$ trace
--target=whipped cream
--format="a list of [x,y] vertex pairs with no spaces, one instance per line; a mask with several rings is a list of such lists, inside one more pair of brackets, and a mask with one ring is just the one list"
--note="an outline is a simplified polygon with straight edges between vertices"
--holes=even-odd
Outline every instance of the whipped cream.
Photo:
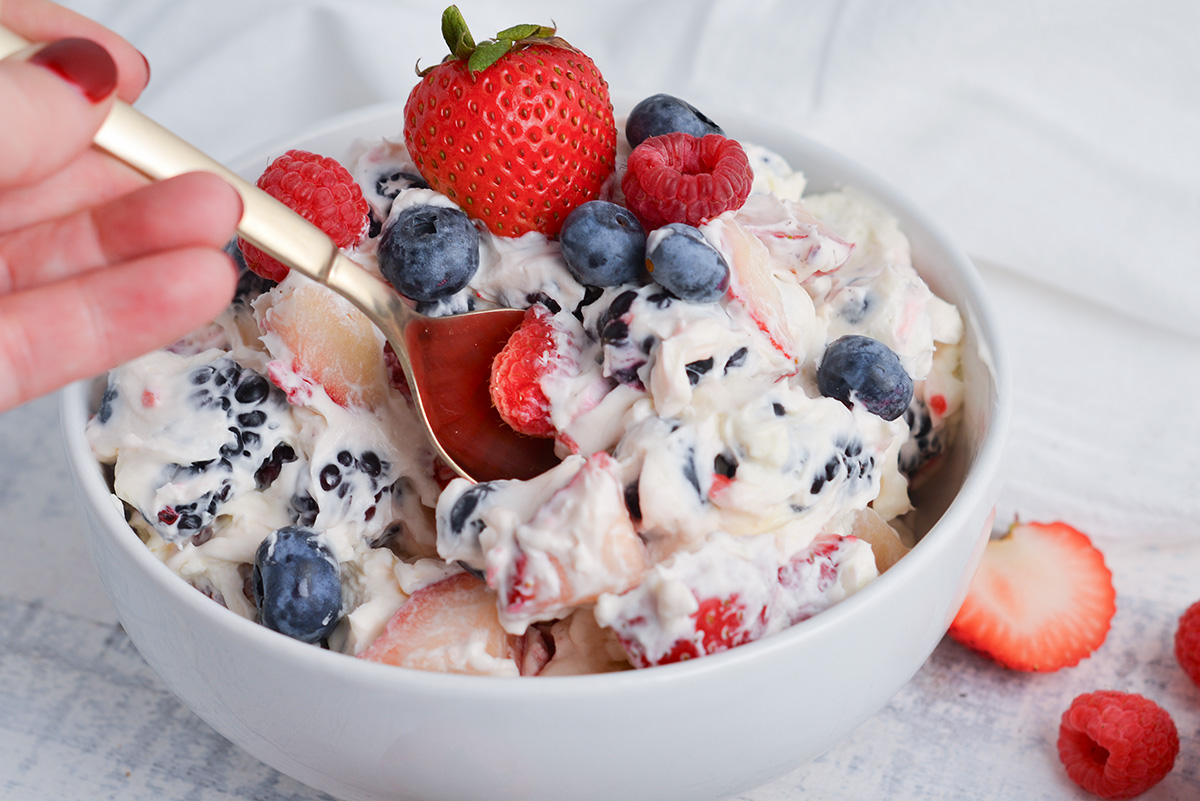
[[[497,306],[546,305],[555,334],[555,360],[540,383],[549,403],[561,464],[533,480],[476,484],[441,473],[402,387],[389,370],[383,338],[349,303],[294,272],[276,286],[247,286],[216,324],[112,371],[103,407],[87,427],[96,458],[113,466],[113,488],[143,540],[174,572],[238,614],[256,616],[249,578],[256,548],[270,532],[291,524],[321,531],[340,567],[344,609],[328,647],[411,667],[498,675],[587,673],[655,663],[673,653],[712,650],[700,618],[715,599],[753,619],[742,641],[771,635],[845,598],[869,582],[913,544],[901,517],[911,509],[908,490],[950,444],[963,395],[959,365],[963,325],[956,308],[935,296],[914,269],[908,241],[893,216],[853,188],[808,195],[804,176],[773,151],[746,145],[756,177],[747,203],[700,226],[703,234],[731,268],[730,291],[717,303],[685,303],[653,283],[600,289],[580,286],[565,266],[558,243],[534,232],[512,240],[481,232],[480,269],[462,292],[421,309],[437,315]],[[894,350],[916,387],[909,413],[891,422],[818,392],[815,375],[827,344],[848,333],[873,337]],[[424,186],[402,143],[387,139],[356,143],[347,162],[370,206],[375,235],[404,207],[454,203]],[[377,235],[348,254],[377,275]],[[449,602],[464,605],[459,624],[438,616]]]

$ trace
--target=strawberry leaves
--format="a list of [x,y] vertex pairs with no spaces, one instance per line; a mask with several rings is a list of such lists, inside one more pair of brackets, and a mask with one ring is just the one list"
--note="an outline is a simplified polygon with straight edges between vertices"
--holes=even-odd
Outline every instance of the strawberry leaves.
[[463,16],[457,6],[451,5],[444,10],[441,22],[442,35],[448,46],[453,58],[460,59],[468,59],[475,49],[476,45]]
[[[556,35],[553,26],[519,25],[502,30],[496,39],[475,41],[457,8],[451,5],[442,16],[442,33],[452,54],[434,66],[418,72],[423,78],[412,90],[405,108],[404,143],[424,181],[498,236],[517,237],[533,230],[553,238],[572,209],[598,196],[615,165],[617,133],[606,82],[590,58]],[[498,83],[506,87],[504,92],[492,91]]]
[[442,34],[452,54],[446,59],[465,61],[471,74],[476,74],[490,67],[518,44],[533,41],[546,41],[555,37],[555,27],[532,24],[515,25],[499,32],[496,37],[476,43],[458,6],[451,5],[444,10],[441,22]]

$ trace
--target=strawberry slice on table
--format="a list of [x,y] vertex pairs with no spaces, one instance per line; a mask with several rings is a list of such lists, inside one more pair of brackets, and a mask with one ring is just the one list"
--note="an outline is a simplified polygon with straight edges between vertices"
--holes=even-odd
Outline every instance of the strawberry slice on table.
[[498,236],[516,237],[532,231],[555,236],[572,209],[596,197],[615,166],[616,130],[608,86],[591,59],[557,36],[551,27],[518,24],[477,45],[457,8],[451,5],[442,16],[442,33],[452,53],[442,63],[422,72],[405,105],[404,142],[423,179]]
[[988,542],[980,567],[972,581],[966,599],[948,631],[953,638],[1014,670],[1049,672],[1075,665],[1094,652],[1105,641],[1115,609],[1115,595],[1111,574],[1102,555],[1084,534],[1064,523],[1017,523],[1012,524],[1006,536]]

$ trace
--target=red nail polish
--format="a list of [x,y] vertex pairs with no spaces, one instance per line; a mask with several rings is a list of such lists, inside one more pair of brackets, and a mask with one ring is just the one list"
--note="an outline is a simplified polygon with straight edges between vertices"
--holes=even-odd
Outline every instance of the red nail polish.
[[144,53],[138,52],[141,57],[144,63],[148,84],[151,74],[151,70],[150,63]]
[[91,102],[98,102],[107,97],[115,90],[117,83],[117,67],[111,55],[99,44],[91,40],[79,38],[67,38],[47,45],[32,56],[30,62],[51,70],[65,80],[77,86]]

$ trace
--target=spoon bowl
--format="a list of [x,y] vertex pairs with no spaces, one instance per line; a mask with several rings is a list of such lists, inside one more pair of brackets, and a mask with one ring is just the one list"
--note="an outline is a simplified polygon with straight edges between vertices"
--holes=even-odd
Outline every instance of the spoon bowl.
[[[523,317],[522,310],[494,309],[435,318],[416,313],[388,284],[345,256],[324,232],[265,192],[121,101],[117,101],[94,140],[97,147],[152,179],[161,180],[194,171],[212,172],[227,181],[241,196],[244,211],[237,230],[242,237],[276,259],[347,298],[379,328],[398,356],[421,420],[438,455],[458,474],[474,482],[510,478],[529,479],[557,464],[552,440],[524,436],[503,422],[491,401],[487,386],[492,361]],[[0,25],[0,59],[30,46],[30,42]]]

